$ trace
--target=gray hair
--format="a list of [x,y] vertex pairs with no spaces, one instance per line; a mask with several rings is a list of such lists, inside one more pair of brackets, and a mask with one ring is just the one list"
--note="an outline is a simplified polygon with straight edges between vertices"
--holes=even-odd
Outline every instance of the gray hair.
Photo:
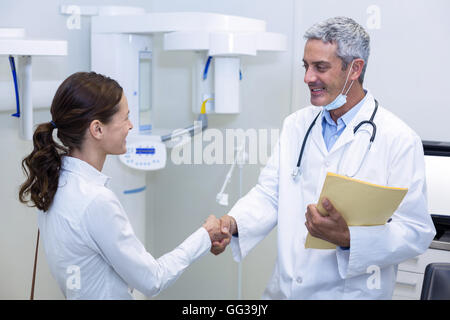
[[321,40],[324,42],[337,43],[337,49],[336,53],[343,63],[342,68],[344,71],[353,59],[360,58],[364,60],[364,66],[359,78],[358,81],[362,84],[363,82],[370,52],[370,37],[363,27],[352,19],[347,17],[334,17],[314,25],[306,31],[304,38],[308,40],[313,39]]

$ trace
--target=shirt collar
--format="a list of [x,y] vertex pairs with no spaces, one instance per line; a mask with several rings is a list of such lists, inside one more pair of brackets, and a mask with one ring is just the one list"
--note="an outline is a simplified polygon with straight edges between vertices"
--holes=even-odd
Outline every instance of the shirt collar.
[[[362,106],[365,102],[368,95],[367,94],[367,90],[364,90],[365,94],[364,98],[357,104],[348,111],[337,120],[337,126],[339,127],[342,122],[346,127],[348,125],[361,108]],[[328,110],[324,110],[323,114],[322,119],[326,121],[329,125],[336,126],[336,124],[332,119],[329,111]]]
[[63,170],[72,172],[81,176],[86,180],[93,183],[103,186],[105,186],[110,179],[110,177],[105,175],[92,166],[86,162],[77,158],[72,157],[68,156],[62,156],[62,168]]

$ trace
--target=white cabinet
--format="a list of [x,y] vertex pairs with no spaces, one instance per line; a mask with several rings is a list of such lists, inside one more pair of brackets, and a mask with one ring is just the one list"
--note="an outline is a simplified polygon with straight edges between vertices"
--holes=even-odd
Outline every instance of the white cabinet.
[[397,278],[392,300],[397,300],[401,299],[406,300],[419,300],[420,298],[425,269],[428,264],[436,262],[450,263],[450,251],[434,249],[429,249],[424,253],[414,258],[405,261],[399,264]]
[[418,273],[398,270],[397,276],[396,283],[393,296],[393,300],[416,300],[420,299],[421,292],[424,274],[422,273]]

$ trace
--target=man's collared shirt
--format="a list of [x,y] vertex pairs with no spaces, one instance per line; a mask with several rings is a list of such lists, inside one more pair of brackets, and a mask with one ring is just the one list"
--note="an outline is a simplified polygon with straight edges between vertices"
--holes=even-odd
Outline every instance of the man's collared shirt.
[[337,120],[336,124],[331,117],[330,112],[325,109],[322,116],[322,132],[324,140],[326,146],[328,151],[330,151],[332,147],[346,127],[351,121],[361,108],[365,101],[367,96],[367,93],[362,100],[356,105],[339,118]]

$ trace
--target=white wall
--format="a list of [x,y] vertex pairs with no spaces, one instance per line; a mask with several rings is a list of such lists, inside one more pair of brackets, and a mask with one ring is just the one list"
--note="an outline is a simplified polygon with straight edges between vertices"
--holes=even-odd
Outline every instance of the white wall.
[[[295,68],[302,72],[296,73],[294,84],[294,105],[299,109],[305,104],[306,91],[303,83],[303,70],[301,62],[304,44],[303,35],[306,29],[314,23],[333,16],[345,15],[354,19],[366,28],[371,38],[371,51],[364,86],[369,88],[380,104],[399,116],[425,140],[450,141],[450,131],[447,124],[450,84],[446,76],[450,73],[450,42],[448,34],[450,30],[450,21],[447,16],[450,11],[450,2],[446,0],[347,0],[338,2],[331,0],[311,1],[295,0],[296,15],[295,38],[301,40],[296,43]],[[379,21],[379,28],[369,28],[377,23]]]

